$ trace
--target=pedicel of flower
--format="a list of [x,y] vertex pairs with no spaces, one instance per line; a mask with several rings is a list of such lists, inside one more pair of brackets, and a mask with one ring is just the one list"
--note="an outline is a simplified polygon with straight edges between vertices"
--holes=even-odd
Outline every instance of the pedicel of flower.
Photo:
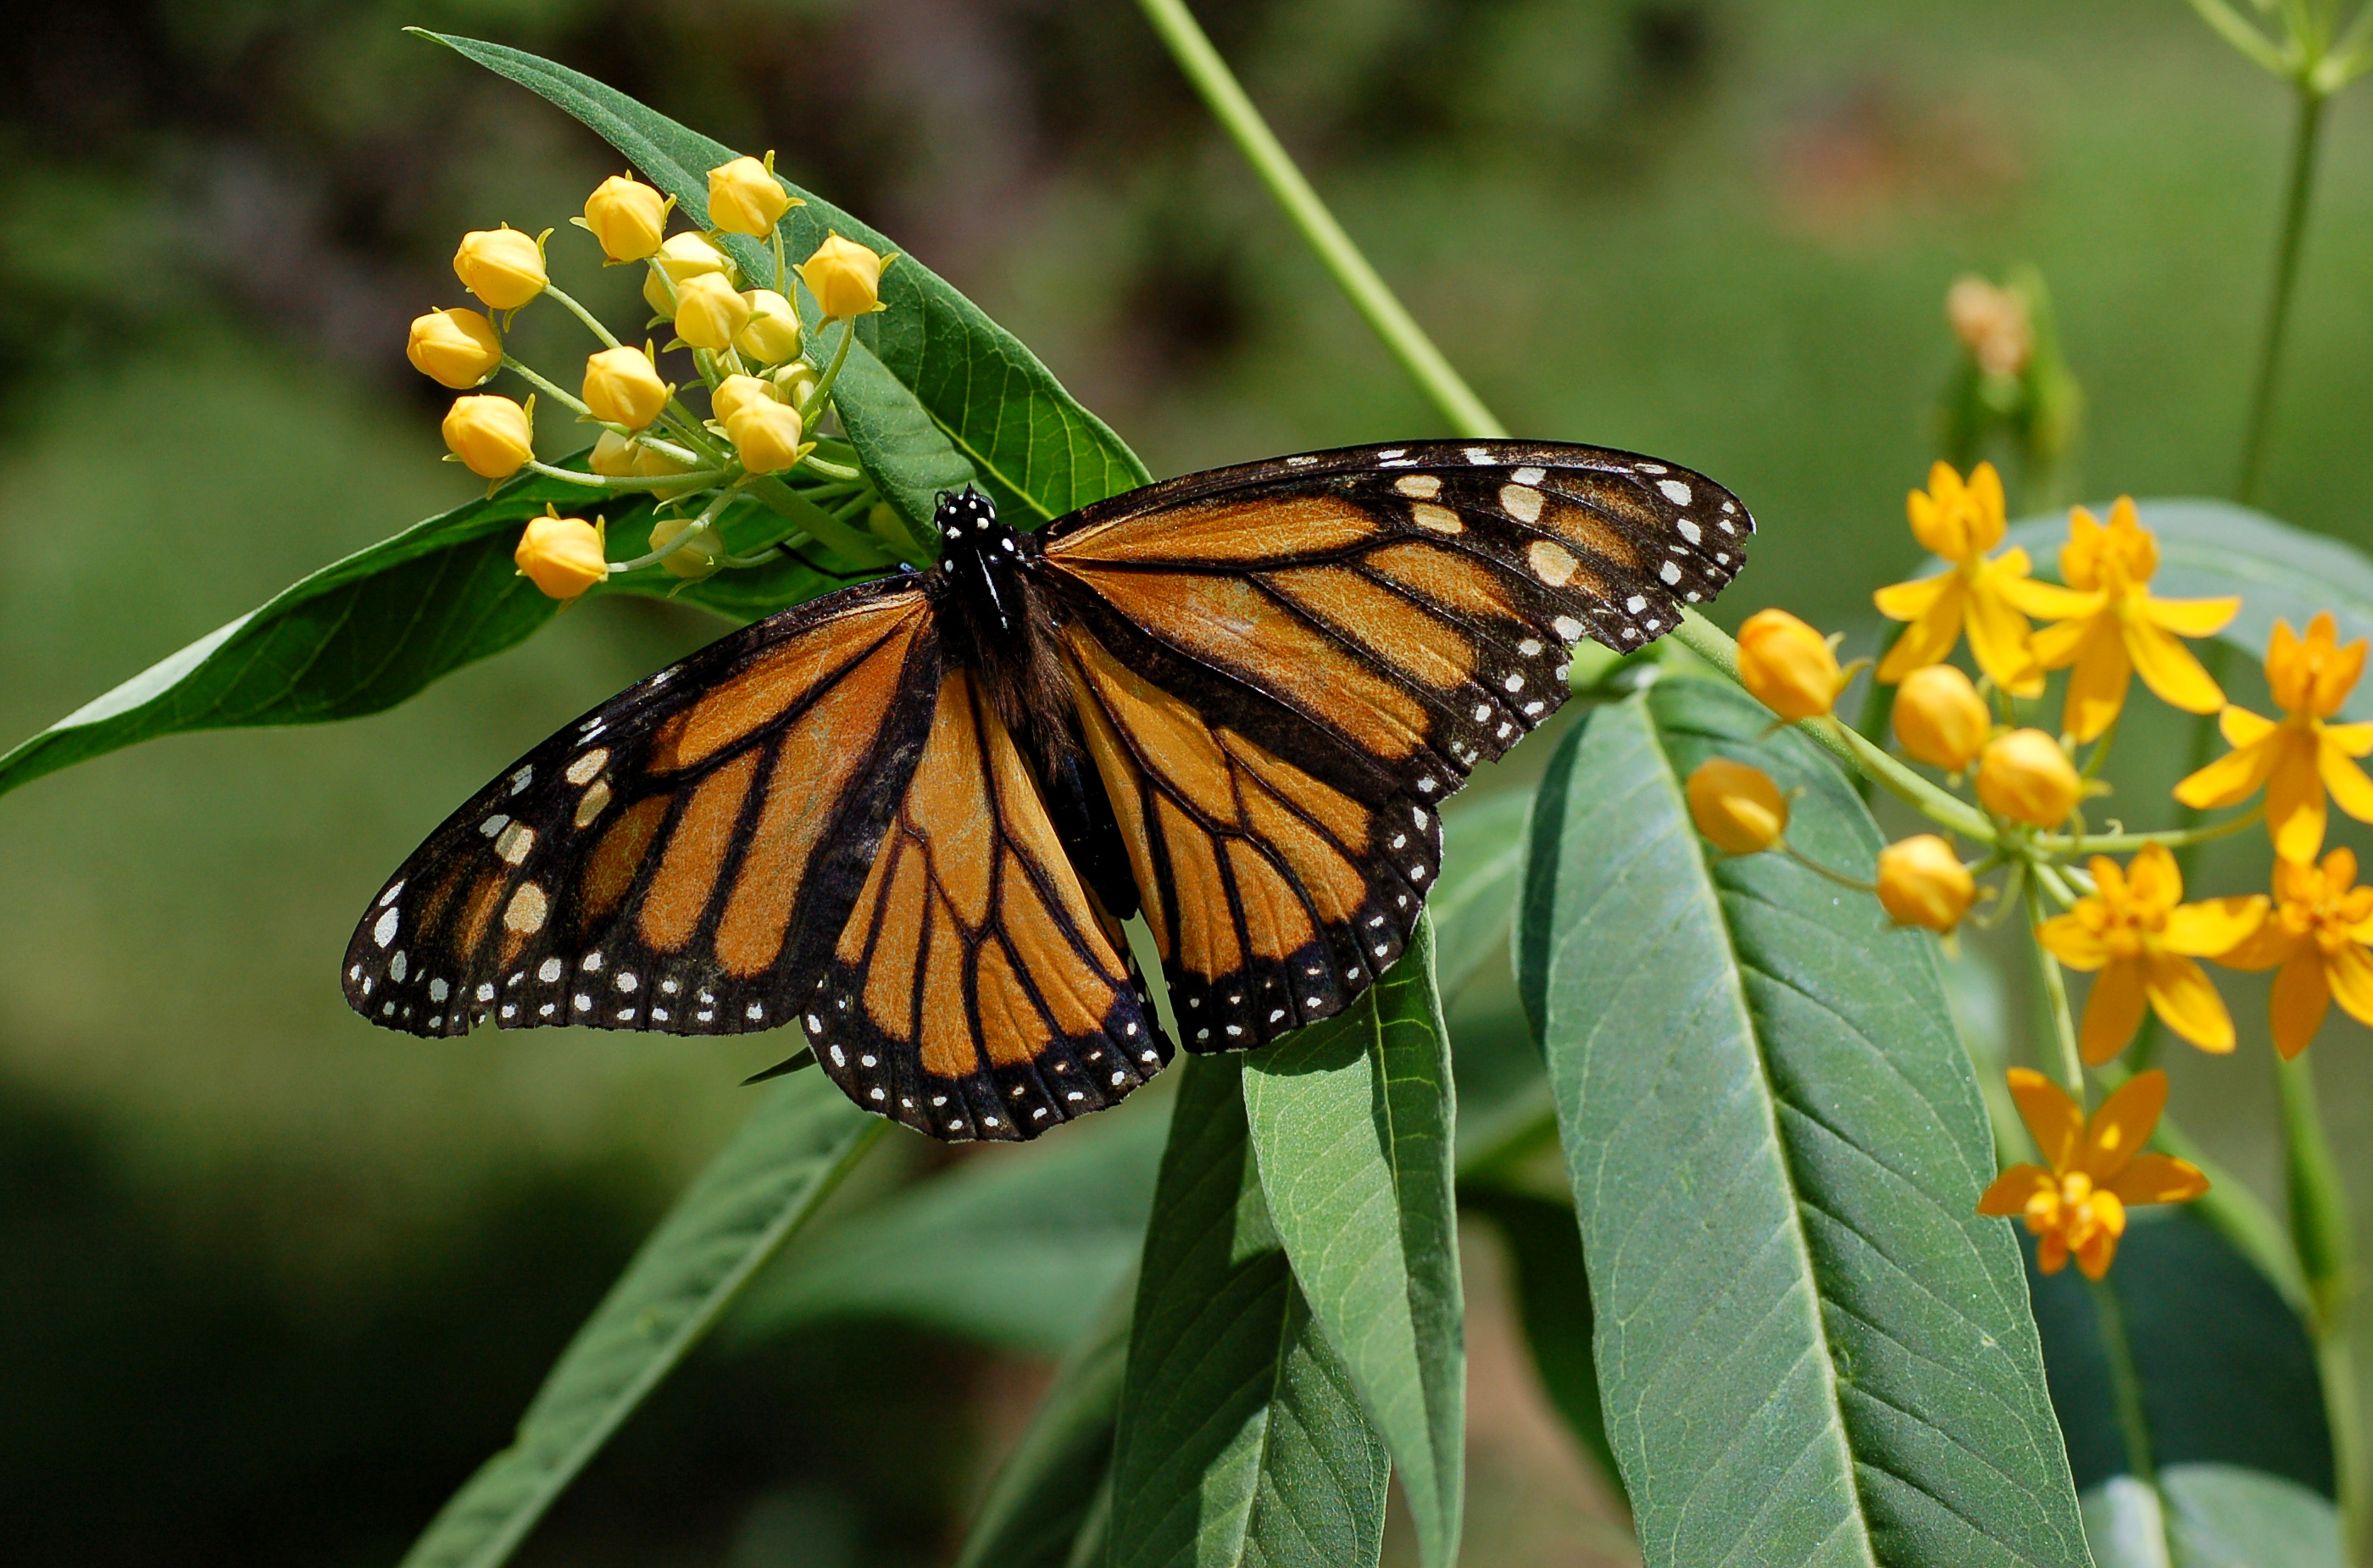
[[2140,849],[2123,870],[2107,857],[2094,857],[2087,865],[2097,892],[2079,899],[2069,912],[2043,921],[2035,933],[2043,946],[2069,969],[2096,974],[2080,1025],[2079,1047],[2085,1063],[2097,1066],[2115,1057],[2131,1040],[2147,1005],[2171,1031],[2204,1050],[2221,1054],[2234,1049],[2235,1031],[2225,1004],[2197,959],[2227,954],[2257,930],[2267,911],[2266,896],[2227,897],[2183,905],[2181,873],[2172,855],[2162,844]]
[[2220,713],[2220,730],[2233,751],[2179,782],[2174,792],[2179,801],[2198,810],[2233,805],[2265,788],[2267,826],[2281,860],[2311,861],[2321,847],[2327,823],[2326,790],[2349,816],[2373,823],[2373,782],[2355,760],[2373,754],[2373,723],[2330,724],[2364,671],[2367,640],[2338,646],[2334,618],[2325,611],[2310,621],[2305,639],[2296,638],[2286,621],[2276,620],[2264,663],[2269,690],[2286,716],[2278,722],[2230,705]]
[[2067,1092],[2031,1069],[2011,1069],[2007,1075],[2010,1093],[2049,1167],[2022,1163],[2002,1172],[1979,1200],[1979,1214],[2021,1218],[2039,1241],[2037,1267],[2045,1275],[2060,1272],[2073,1254],[2085,1276],[2099,1281],[2110,1268],[2131,1207],[2188,1201],[2209,1190],[2207,1176],[2187,1161],[2145,1150],[2166,1102],[2167,1075],[2155,1070],[2135,1074],[2104,1101],[2088,1120]]

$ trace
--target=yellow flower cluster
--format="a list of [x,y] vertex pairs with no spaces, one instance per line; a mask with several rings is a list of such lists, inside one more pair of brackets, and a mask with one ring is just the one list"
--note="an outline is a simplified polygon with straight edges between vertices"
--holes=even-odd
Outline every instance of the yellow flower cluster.
[[[660,518],[652,530],[652,554],[628,566],[657,564],[682,577],[703,576],[732,562],[713,525],[726,500],[745,479],[790,473],[815,450],[808,433],[824,410],[859,317],[886,309],[881,288],[891,257],[829,229],[802,265],[786,265],[780,224],[801,203],[774,173],[772,155],[733,158],[707,172],[705,230],[666,231],[678,201],[626,174],[603,179],[571,221],[597,240],[606,263],[644,267],[643,298],[674,336],[663,345],[622,344],[554,283],[546,264],[549,230],[534,236],[504,226],[465,234],[452,260],[457,278],[487,310],[457,307],[428,311],[412,322],[405,354],[420,372],[460,393],[441,427],[453,459],[496,485],[529,469],[566,481],[576,475],[535,462],[532,396],[522,403],[478,389],[507,367],[602,428],[587,464],[600,488],[642,490],[666,503],[710,490],[717,500],[698,520]],[[576,395],[506,357],[508,314],[548,296],[579,317],[605,345],[588,356]],[[610,568],[597,565],[604,531],[596,523],[552,516],[531,522],[518,545],[519,568],[547,594],[566,603],[604,579]],[[775,287],[745,287],[725,234],[772,243]],[[662,354],[685,347],[710,401],[704,421],[681,405],[679,382],[660,371]],[[842,328],[829,364],[810,362],[811,334],[789,294],[795,277],[813,301],[812,318]]]

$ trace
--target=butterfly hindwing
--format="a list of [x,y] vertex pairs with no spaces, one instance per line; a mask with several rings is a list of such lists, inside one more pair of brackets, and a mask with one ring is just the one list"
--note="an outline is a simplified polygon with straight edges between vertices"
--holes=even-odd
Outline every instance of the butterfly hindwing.
[[1171,1054],[1117,926],[1098,907],[1069,860],[1021,753],[973,672],[951,667],[929,706],[929,733],[820,985],[804,1005],[807,1036],[824,1069],[858,1104],[946,1140],[1019,1140],[1116,1102],[1160,1070]]
[[702,1034],[771,1028],[796,1012],[855,900],[926,731],[941,657],[927,596],[914,583],[891,579],[839,591],[756,624],[649,678],[537,747],[439,828],[379,895],[349,944],[345,977],[349,1002],[373,1021],[421,1035],[459,1035],[484,1018],[508,1028],[564,1024]]

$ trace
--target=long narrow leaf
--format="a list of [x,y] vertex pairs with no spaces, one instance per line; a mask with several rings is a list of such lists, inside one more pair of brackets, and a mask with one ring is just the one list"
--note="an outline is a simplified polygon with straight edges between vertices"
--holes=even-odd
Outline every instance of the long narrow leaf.
[[1512,926],[1516,897],[1521,886],[1524,850],[1532,799],[1529,790],[1504,790],[1480,799],[1454,801],[1443,813],[1444,848],[1442,868],[1426,905],[1434,932],[1436,970],[1440,994],[1445,1000],[1455,998],[1498,948]]
[[1821,863],[1853,872],[1871,866],[1881,841],[1858,797],[1820,752],[1791,732],[1763,739],[1768,713],[1716,683],[1674,680],[1596,712],[1555,754],[1537,809],[1517,942],[1522,989],[1545,1044],[1596,1316],[1596,1358],[1607,1424],[1650,1564],[2082,1565],[2087,1553],[2010,1225],[1974,1213],[1994,1164],[1980,1094],[1951,1024],[1930,937],[1890,929],[1875,903],[1776,854],[1714,860],[1691,828],[1681,781],[1710,755],[1749,759],[1796,790],[1790,841]]
[[1434,989],[1432,927],[1422,919],[1406,954],[1354,1006],[1245,1059],[1245,1106],[1269,1216],[1302,1289],[1393,1457],[1417,1529],[1422,1562],[1440,1568],[1456,1558],[1464,1507],[1465,1351],[1452,1162],[1455,1103],[1447,1036]]
[[491,1568],[506,1560],[560,1492],[629,1414],[698,1340],[756,1270],[806,1221],[889,1123],[858,1111],[822,1073],[807,1071],[768,1087],[754,1114],[660,1223],[555,1364],[525,1414],[513,1445],[488,1461],[448,1504],[403,1560],[403,1568]]
[[1376,1564],[1381,1552],[1389,1457],[1363,1413],[1349,1373],[1311,1313],[1268,1218],[1246,1129],[1240,1057],[1192,1058],[1184,1073],[1146,1242],[1114,1448],[1109,1527],[1109,1568],[1249,1568],[1253,1564],[1319,1562],[1340,1568]]

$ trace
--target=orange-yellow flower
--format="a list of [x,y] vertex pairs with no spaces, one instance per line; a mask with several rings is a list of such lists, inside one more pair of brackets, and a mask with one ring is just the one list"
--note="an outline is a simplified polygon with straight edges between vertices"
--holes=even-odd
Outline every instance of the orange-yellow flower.
[[2074,666],[2064,699],[2063,728],[2080,743],[2094,740],[2106,731],[2122,708],[2133,673],[2139,673],[2149,689],[2173,707],[2195,713],[2215,712],[2224,701],[2222,691],[2178,637],[2208,637],[2227,626],[2239,606],[2239,597],[2201,600],[2162,600],[2152,597],[2147,585],[2159,561],[2156,537],[2141,526],[2131,497],[2119,497],[2105,526],[2082,506],[2071,510],[2071,536],[2059,554],[2064,580],[2085,604],[2033,636],[2032,651],[2045,671]]
[[2235,1048],[2235,1030],[2222,1000],[2196,958],[2227,954],[2254,932],[2265,915],[2265,896],[2231,897],[2183,905],[2180,872],[2165,846],[2153,844],[2142,849],[2123,871],[2104,856],[2088,862],[2098,893],[2080,899],[2071,911],[2042,922],[2036,934],[2044,946],[2070,969],[2097,973],[2079,1030],[2084,1061],[2097,1066],[2115,1057],[2132,1038],[2146,1003],[2169,1028],[2202,1049],[2223,1054]]
[[2176,799],[2197,809],[2235,805],[2263,786],[2267,790],[2267,822],[2278,857],[2294,861],[2312,860],[2321,846],[2327,820],[2325,792],[2356,820],[2373,822],[2373,782],[2353,759],[2373,755],[2373,723],[2328,724],[2361,674],[2367,656],[2366,639],[2338,648],[2334,620],[2327,611],[2315,616],[2303,641],[2293,635],[2286,622],[2276,620],[2264,666],[2270,692],[2286,715],[2279,723],[2230,705],[2220,715],[2220,729],[2233,751],[2178,783]]
[[1946,660],[1965,628],[1979,666],[1996,685],[2020,696],[2035,696],[2043,690],[2043,672],[2032,654],[2027,614],[2052,618],[2075,613],[2082,595],[2030,579],[2028,555],[2016,547],[1989,560],[1984,554],[2001,542],[2005,529],[2004,496],[1999,476],[1990,462],[1978,463],[1966,484],[1953,468],[1940,462],[1932,468],[1928,491],[1911,491],[1908,501],[1911,528],[1922,545],[1956,564],[1947,573],[1881,588],[1873,598],[1888,618],[1911,623],[1879,667],[1877,681],[1895,685],[1913,670]]
[[2021,1217],[2040,1241],[2037,1264],[2043,1274],[2057,1273],[2074,1253],[2083,1274],[2098,1281],[2110,1268],[2131,1206],[2187,1201],[2208,1191],[2208,1179],[2195,1165],[2173,1156],[2144,1151],[2166,1102],[2167,1075],[2155,1070],[2137,1074],[2108,1097],[2088,1120],[2070,1095],[2038,1071],[2013,1068],[2007,1075],[2011,1094],[2050,1168],[2024,1163],[2004,1171],[1981,1198],[1980,1214]]
[[1789,814],[1786,799],[1771,778],[1757,767],[1715,756],[1701,764],[1688,778],[1685,793],[1694,822],[1701,833],[1726,852],[1736,856],[1760,852],[1779,842],[1786,827]]
[[1793,721],[1828,713],[1851,677],[1841,672],[1830,642],[1805,621],[1782,609],[1767,608],[1749,616],[1737,633],[1739,679],[1748,692],[1783,719]]
[[2270,1012],[2274,1043],[2284,1059],[2295,1058],[2314,1038],[2334,997],[2354,1018],[2373,1025],[2373,958],[2365,945],[2373,942],[2373,886],[2354,885],[2358,865],[2353,850],[2340,847],[2325,857],[2320,864],[2276,860],[2274,872],[2274,907],[2255,934],[2219,960],[2233,967],[2254,970],[2280,967],[2271,994]]

